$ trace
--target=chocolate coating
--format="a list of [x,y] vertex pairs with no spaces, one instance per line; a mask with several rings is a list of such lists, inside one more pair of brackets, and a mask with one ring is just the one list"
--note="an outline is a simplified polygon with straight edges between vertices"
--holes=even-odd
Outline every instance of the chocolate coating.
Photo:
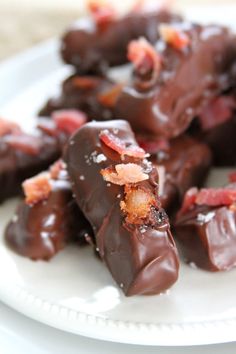
[[62,57],[66,63],[71,64],[76,67],[78,73],[100,72],[109,66],[114,66],[123,64],[127,62],[127,44],[133,39],[143,36],[153,43],[157,40],[158,36],[157,27],[159,23],[172,21],[178,17],[165,11],[150,13],[131,13],[117,20],[112,21],[105,26],[101,28],[94,23],[93,19],[89,17],[80,19],[66,32],[62,40],[62,46],[61,53]]
[[0,202],[2,202],[6,199],[17,195],[21,193],[21,183],[26,179],[44,170],[60,156],[61,150],[57,140],[43,134],[41,137],[35,137],[35,141],[39,140],[39,150],[37,154],[28,153],[10,145],[6,142],[4,137],[0,137],[0,182],[1,186],[0,195]]
[[207,145],[196,140],[186,135],[183,135],[170,141],[169,149],[158,153],[151,158],[153,164],[160,168],[160,166],[164,168],[164,182],[160,181],[160,186],[163,182],[163,191],[159,190],[161,201],[163,208],[167,210],[168,214],[173,213],[179,206],[186,191],[193,186],[202,186],[211,165],[211,152]]
[[106,107],[99,102],[99,94],[106,92],[113,88],[114,84],[110,79],[104,77],[96,76],[80,76],[75,74],[67,78],[62,84],[62,88],[59,97],[51,98],[40,111],[39,114],[41,116],[49,116],[53,111],[63,109],[77,109],[85,112],[90,120],[96,119],[101,120],[106,120],[111,119],[113,115],[112,110],[108,107]]
[[201,105],[209,100],[213,96],[229,86],[229,78],[226,72],[236,54],[236,42],[235,37],[227,28],[216,26],[211,26],[189,25],[183,23],[178,26],[183,29],[189,27],[184,31],[190,37],[190,45],[184,50],[177,50],[160,42],[156,45],[162,57],[163,63],[162,69],[159,75],[158,82],[148,90],[143,90],[137,87],[135,78],[128,86],[124,87],[123,91],[117,102],[115,113],[119,117],[128,120],[135,132],[145,133],[162,136],[169,138],[176,137],[185,131],[194,117],[201,110]]
[[211,271],[221,271],[230,269],[236,265],[236,212],[225,206],[216,208],[212,208],[205,206],[195,206],[193,210],[178,218],[175,226],[176,236],[180,244],[181,249],[187,262],[192,262],[198,267]]
[[[177,280],[179,263],[177,252],[171,233],[167,216],[161,208],[151,209],[152,219],[142,220],[142,224],[129,223],[121,210],[120,203],[124,196],[124,187],[114,184],[105,182],[100,173],[102,169],[118,164],[134,162],[140,165],[140,160],[129,157],[122,160],[120,155],[100,142],[99,134],[104,130],[108,130],[128,146],[137,146],[134,136],[127,122],[118,120],[106,122],[94,122],[86,124],[75,134],[71,138],[66,149],[65,158],[76,199],[79,206],[94,229],[96,241],[100,256],[104,260],[114,279],[127,296],[138,294],[154,294],[159,293],[170,287]],[[137,184],[157,198],[157,171],[149,164],[149,179]],[[96,158],[101,155],[103,159]]]
[[70,184],[68,180],[64,179],[51,180],[52,190],[48,198],[33,205],[28,205],[24,200],[19,204],[16,213],[7,227],[5,233],[5,239],[7,244],[12,250],[21,255],[36,260],[48,260],[54,256],[59,251],[64,248],[69,241],[73,241],[79,244],[85,244],[85,235],[92,233],[90,225],[84,217],[73,198]]

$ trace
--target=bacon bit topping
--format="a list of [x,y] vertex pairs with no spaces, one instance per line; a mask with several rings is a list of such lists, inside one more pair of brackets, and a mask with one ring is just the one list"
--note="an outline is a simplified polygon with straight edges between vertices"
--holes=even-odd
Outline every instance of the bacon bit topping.
[[236,200],[236,189],[226,188],[220,188],[216,189],[211,188],[207,189],[201,189],[198,193],[196,199],[196,204],[201,205],[214,206],[218,206],[222,205],[227,206],[233,204]]
[[182,31],[168,24],[161,24],[158,29],[161,37],[165,42],[169,44],[173,47],[178,50],[181,50],[187,47],[190,43],[190,39],[188,35]]
[[121,139],[113,134],[107,130],[102,130],[99,136],[101,141],[107,146],[122,156],[126,155],[132,157],[141,159],[145,158],[146,154],[144,150],[138,146],[134,145],[127,146]]
[[236,182],[236,172],[231,172],[228,176],[229,181],[232,183]]
[[82,76],[81,77],[77,76],[72,80],[72,82],[73,86],[79,89],[84,90],[89,90],[93,89],[97,87],[99,83],[99,81],[97,78]]
[[213,128],[218,125],[222,124],[229,120],[232,116],[232,112],[233,110],[236,106],[236,102],[233,98],[233,97],[222,96],[212,100],[209,104],[204,107],[200,115],[199,116],[200,123],[203,130],[208,130]]
[[224,188],[205,188],[198,190],[195,186],[187,191],[184,198],[181,210],[180,209],[179,214],[183,214],[190,210],[193,205],[204,205],[212,207],[223,206],[230,206],[236,202],[236,187],[235,189],[229,186]]
[[13,147],[17,150],[19,150],[27,154],[32,155],[36,155],[39,153],[41,145],[40,139],[38,137],[21,133],[23,134],[15,135],[7,135],[4,137],[4,141],[9,145]]
[[151,154],[155,154],[161,151],[168,151],[170,147],[169,141],[163,138],[158,138],[155,140],[148,139],[146,136],[146,138],[142,136],[136,136],[138,143],[142,149],[143,148],[147,153]]
[[105,181],[110,182],[114,184],[121,185],[123,185],[131,183],[137,183],[148,179],[149,178],[148,174],[144,173],[142,167],[139,165],[133,163],[129,163],[127,164],[119,164],[115,165],[115,171],[113,168],[109,167],[100,171]]
[[134,186],[126,185],[124,190],[125,194],[125,200],[121,201],[120,206],[121,210],[126,214],[126,221],[130,223],[138,224],[142,223],[142,219],[146,218],[149,214],[152,206],[155,207],[156,205],[156,200],[155,196],[150,192],[152,191],[142,189],[140,186]]
[[88,3],[88,8],[96,24],[101,27],[113,21],[117,18],[117,14],[114,8],[109,1],[103,0],[90,0]]
[[86,114],[82,112],[77,110],[69,109],[67,110],[61,110],[55,111],[52,113],[52,117],[56,124],[58,129],[64,131],[69,134],[71,134],[81,127],[81,126],[85,124],[87,120]]
[[5,120],[1,118],[0,119],[0,137],[5,136],[3,135],[19,133],[21,132],[21,130],[20,126],[16,123]]
[[22,185],[26,199],[25,200],[28,205],[33,205],[48,198],[52,188],[50,182],[50,174],[48,173],[42,173],[32,178],[25,180]]
[[139,38],[141,39],[131,41],[128,46],[128,58],[133,64],[137,73],[143,77],[147,76],[147,75],[151,76],[151,82],[155,81],[157,78],[161,69],[161,65],[162,61],[161,57],[156,51],[154,47],[144,38]]
[[124,85],[122,84],[116,84],[108,91],[101,93],[97,96],[98,101],[104,106],[106,107],[113,108],[115,105],[121,92]]

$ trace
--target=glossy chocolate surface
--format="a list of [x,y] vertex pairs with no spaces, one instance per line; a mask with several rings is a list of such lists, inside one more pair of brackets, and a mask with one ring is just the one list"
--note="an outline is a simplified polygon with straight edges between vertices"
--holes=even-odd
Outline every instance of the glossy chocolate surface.
[[155,46],[162,57],[162,69],[156,84],[149,89],[144,90],[137,86],[137,81],[134,72],[134,79],[130,84],[123,88],[123,92],[117,102],[116,111],[116,115],[129,121],[135,132],[145,133],[162,136],[169,138],[176,137],[185,131],[194,117],[201,110],[201,106],[218,93],[229,86],[230,79],[227,74],[227,70],[235,57],[236,49],[236,42],[235,37],[228,29],[218,26],[203,26],[184,23],[179,23],[179,28],[185,32],[190,38],[190,45],[183,50],[179,50],[175,49],[163,42],[159,41]]
[[122,18],[112,21],[101,28],[95,23],[93,19],[89,17],[80,19],[66,32],[62,40],[62,47],[61,51],[62,57],[66,63],[71,64],[76,67],[78,73],[101,72],[109,66],[114,66],[123,64],[127,62],[127,44],[133,39],[143,36],[153,43],[157,40],[158,36],[157,27],[160,22],[169,22],[180,17],[171,14],[165,11],[160,11],[151,13],[131,13]]
[[6,229],[5,234],[6,243],[12,250],[21,255],[36,260],[48,260],[54,256],[57,252],[64,248],[69,241],[73,241],[81,245],[86,243],[85,237],[92,233],[90,225],[84,217],[72,196],[71,186],[64,172],[58,179],[51,179],[52,190],[49,196],[44,200],[29,206],[24,200],[20,203],[15,214]]
[[[159,185],[162,185],[162,191],[159,187],[159,192],[163,208],[167,210],[168,214],[174,212],[179,206],[186,191],[192,186],[202,186],[211,165],[211,152],[207,145],[196,140],[186,135],[183,135],[170,141],[169,145],[169,149],[159,152],[151,157],[152,163],[158,167],[156,168],[164,168],[163,175],[160,172],[159,177]],[[160,180],[163,177],[163,181]]]
[[60,95],[56,97],[49,100],[39,113],[42,116],[49,116],[53,111],[63,109],[77,109],[85,112],[90,120],[107,120],[112,118],[113,114],[111,108],[103,105],[99,100],[99,95],[107,92],[114,87],[114,83],[109,79],[104,77],[96,76],[80,76],[75,74],[71,76],[62,83],[62,87]]
[[185,259],[189,263],[194,263],[197,267],[212,271],[219,271],[228,270],[235,266],[236,266],[236,212],[228,207],[223,206],[215,208],[204,206],[195,206],[192,210],[177,218],[175,229],[177,238],[180,243],[181,250]]
[[152,220],[148,218],[141,221],[141,224],[129,223],[121,210],[120,203],[124,197],[124,187],[111,183],[105,182],[100,172],[103,168],[129,162],[146,166],[149,178],[145,181],[135,184],[157,197],[157,184],[158,180],[157,171],[146,161],[131,157],[121,160],[121,156],[101,142],[99,135],[104,130],[113,134],[128,146],[137,146],[134,136],[127,122],[118,120],[100,123],[96,122],[89,123],[82,127],[69,141],[65,155],[69,175],[72,182],[72,187],[76,197],[77,203],[94,229],[96,241],[100,256],[104,260],[114,279],[126,295],[145,294],[154,294],[159,293],[167,289],[177,280],[179,263],[177,252],[170,230],[168,219],[162,208],[154,208],[148,211],[152,216]]

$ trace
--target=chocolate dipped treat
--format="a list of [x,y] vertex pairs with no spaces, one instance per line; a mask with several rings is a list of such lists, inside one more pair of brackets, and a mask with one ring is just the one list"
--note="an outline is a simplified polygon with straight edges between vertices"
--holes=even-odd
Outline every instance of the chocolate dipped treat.
[[133,62],[134,68],[133,78],[129,85],[125,86],[117,102],[115,113],[119,117],[128,120],[135,132],[157,135],[168,138],[176,137],[185,131],[194,117],[201,111],[201,106],[230,85],[228,70],[236,53],[236,43],[235,36],[226,28],[214,25],[204,26],[182,22],[178,24],[158,26],[161,38],[153,48],[145,39],[130,42],[128,50],[128,57]]
[[107,120],[113,118],[113,108],[117,96],[121,90],[121,85],[116,84],[107,78],[98,76],[80,76],[75,74],[66,79],[62,84],[62,89],[60,95],[57,97],[50,99],[42,109],[39,114],[42,116],[50,116],[53,111],[64,109],[76,109],[84,112],[87,116],[89,120],[99,119],[100,120]]
[[69,111],[56,111],[53,120],[40,121],[40,129],[33,134],[28,134],[22,131],[18,125],[12,122],[0,119],[0,182],[1,186],[0,197],[0,202],[2,202],[7,198],[21,194],[21,183],[26,179],[48,168],[49,165],[59,158],[62,152],[64,144],[73,131],[80,127],[86,121],[86,117],[79,112]]
[[[207,145],[196,140],[186,135],[184,135],[170,141],[165,144],[157,144],[157,152],[150,157],[153,165],[157,167],[159,174],[159,194],[163,208],[171,215],[180,205],[185,192],[192,186],[202,186],[211,165],[211,152]],[[153,147],[155,146],[153,141],[152,148],[152,152],[154,152]],[[144,141],[141,146],[145,147]],[[146,143],[150,145],[150,140]]]
[[236,266],[236,211],[235,207],[236,197],[236,182],[223,188],[213,189],[202,189],[192,188],[187,192],[181,209],[177,217],[175,226],[176,236],[179,242],[184,257],[188,263],[192,263],[201,268],[211,271],[219,271],[228,270]]
[[21,255],[36,260],[48,260],[54,256],[57,252],[64,248],[69,241],[73,241],[79,244],[85,244],[85,238],[92,235],[91,227],[79,209],[73,198],[70,184],[65,166],[62,161],[58,161],[51,168],[50,172],[42,173],[24,182],[23,186],[25,193],[25,200],[20,203],[15,214],[6,229],[5,234],[6,243],[12,250]]
[[157,294],[169,288],[177,280],[178,274],[179,262],[176,248],[171,233],[167,215],[160,205],[158,194],[158,172],[146,158],[145,151],[138,146],[128,123],[121,120],[88,123],[72,136],[67,146],[65,157],[73,190],[80,208],[93,227],[100,256],[105,262],[114,279],[127,296],[138,294]]
[[163,22],[170,22],[180,18],[174,15],[165,10],[155,10],[151,12],[141,11],[132,12],[122,17],[118,17],[114,9],[109,4],[101,5],[90,6],[91,16],[80,19],[66,32],[62,40],[62,46],[61,53],[62,57],[66,63],[71,64],[76,67],[78,73],[83,74],[94,72],[103,72],[109,66],[115,66],[123,64],[127,62],[127,54],[126,52],[128,43],[133,39],[143,36],[153,43],[158,39],[157,25]]

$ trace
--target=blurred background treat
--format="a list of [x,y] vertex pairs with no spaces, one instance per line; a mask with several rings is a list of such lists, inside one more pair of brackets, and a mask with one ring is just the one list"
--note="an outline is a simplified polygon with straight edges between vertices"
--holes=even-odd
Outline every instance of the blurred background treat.
[[[60,35],[68,24],[86,12],[86,0],[0,0],[0,60],[4,59],[16,53],[41,41]],[[235,4],[235,0],[177,0],[173,1],[176,7],[181,10],[186,9],[190,6],[197,5],[209,6],[214,3],[214,11],[216,6],[223,4]],[[121,12],[130,7],[134,4],[136,0],[125,0],[121,1],[113,0],[109,0],[118,6]]]

